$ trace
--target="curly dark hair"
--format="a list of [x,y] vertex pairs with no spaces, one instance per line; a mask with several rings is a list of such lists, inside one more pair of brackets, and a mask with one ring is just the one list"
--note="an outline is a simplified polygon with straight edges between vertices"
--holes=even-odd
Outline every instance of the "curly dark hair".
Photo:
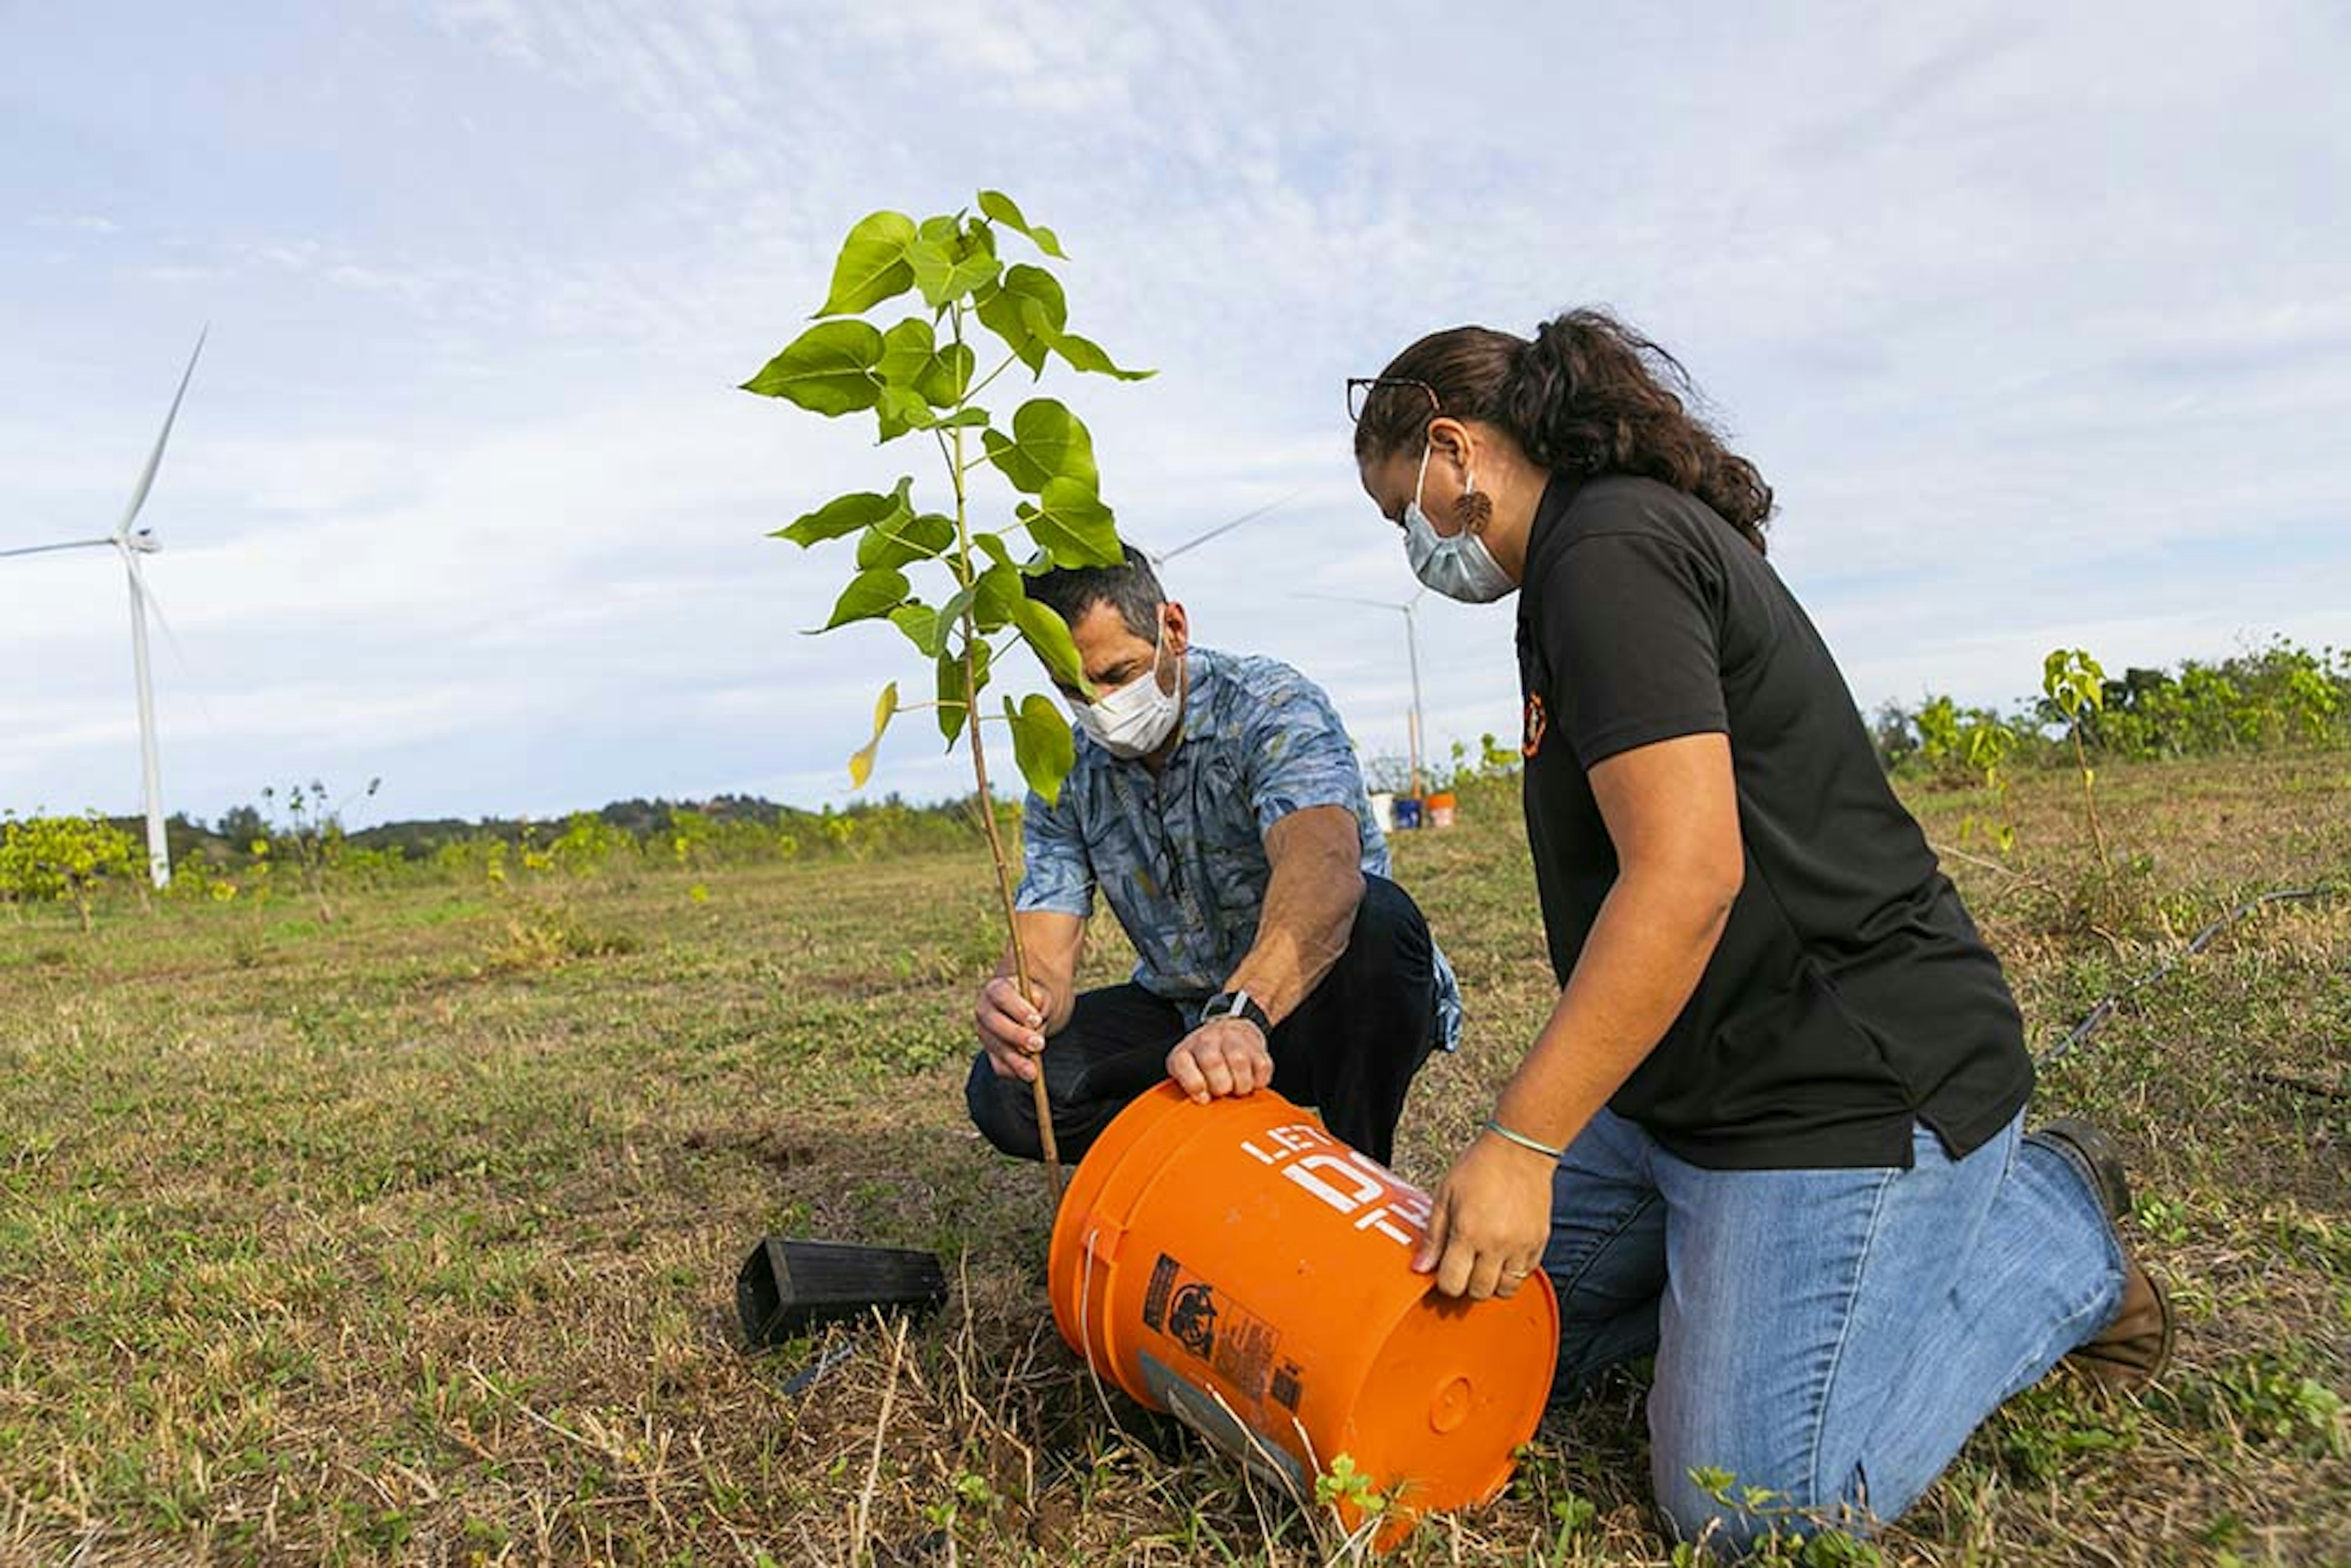
[[1687,372],[1667,350],[1602,309],[1571,310],[1540,325],[1531,340],[1479,326],[1462,326],[1426,336],[1393,359],[1364,403],[1353,442],[1359,464],[1417,449],[1435,413],[1482,421],[1510,433],[1533,462],[1557,472],[1583,476],[1623,474],[1651,477],[1703,501],[1761,553],[1766,550],[1765,526],[1773,510],[1772,492],[1753,464],[1726,448],[1719,435],[1687,406],[1697,396]]

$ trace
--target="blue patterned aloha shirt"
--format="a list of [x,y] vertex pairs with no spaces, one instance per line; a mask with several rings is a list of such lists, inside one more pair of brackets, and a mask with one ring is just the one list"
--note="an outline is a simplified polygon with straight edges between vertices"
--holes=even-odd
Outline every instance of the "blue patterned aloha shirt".
[[[1031,791],[1024,816],[1025,873],[1017,907],[1090,917],[1099,887],[1139,956],[1133,979],[1147,990],[1185,1006],[1188,1016],[1222,987],[1255,943],[1270,870],[1262,838],[1274,822],[1294,810],[1330,804],[1348,808],[1358,819],[1363,872],[1392,877],[1389,852],[1373,814],[1352,743],[1326,694],[1299,672],[1272,659],[1228,654],[1196,647],[1189,651],[1182,740],[1156,777],[1141,760],[1118,760],[1081,732],[1074,764],[1053,806]],[[1463,1014],[1458,980],[1441,951],[1434,951],[1438,1043],[1448,1051],[1458,1045]]]

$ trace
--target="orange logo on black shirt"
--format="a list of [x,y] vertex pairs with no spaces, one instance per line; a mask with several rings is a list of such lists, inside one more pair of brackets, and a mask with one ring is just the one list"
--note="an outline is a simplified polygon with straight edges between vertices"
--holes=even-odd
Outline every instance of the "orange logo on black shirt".
[[1525,703],[1522,754],[1527,759],[1536,756],[1547,731],[1547,711],[1541,695],[1529,694]]

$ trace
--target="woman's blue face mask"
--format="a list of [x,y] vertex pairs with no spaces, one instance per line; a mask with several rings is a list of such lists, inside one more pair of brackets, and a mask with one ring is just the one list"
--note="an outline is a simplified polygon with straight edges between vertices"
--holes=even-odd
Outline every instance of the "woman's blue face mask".
[[1507,596],[1517,585],[1495,559],[1479,537],[1465,529],[1452,535],[1438,535],[1423,508],[1422,498],[1432,446],[1425,446],[1413,498],[1404,507],[1403,518],[1407,559],[1416,576],[1427,589],[1461,602],[1488,603]]

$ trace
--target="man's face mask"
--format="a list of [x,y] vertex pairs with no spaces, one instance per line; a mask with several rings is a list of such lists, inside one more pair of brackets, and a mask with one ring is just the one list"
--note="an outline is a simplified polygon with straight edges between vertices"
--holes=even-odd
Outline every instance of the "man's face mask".
[[1175,726],[1181,706],[1177,694],[1161,689],[1158,678],[1160,653],[1165,650],[1169,635],[1163,622],[1152,669],[1123,685],[1100,695],[1093,703],[1071,698],[1070,705],[1075,725],[1114,757],[1128,760],[1145,757],[1164,743]]
[[1489,602],[1506,596],[1517,586],[1494,559],[1479,537],[1465,529],[1450,536],[1438,535],[1423,508],[1422,498],[1432,446],[1425,446],[1413,498],[1403,510],[1407,559],[1416,578],[1430,590],[1462,602]]

